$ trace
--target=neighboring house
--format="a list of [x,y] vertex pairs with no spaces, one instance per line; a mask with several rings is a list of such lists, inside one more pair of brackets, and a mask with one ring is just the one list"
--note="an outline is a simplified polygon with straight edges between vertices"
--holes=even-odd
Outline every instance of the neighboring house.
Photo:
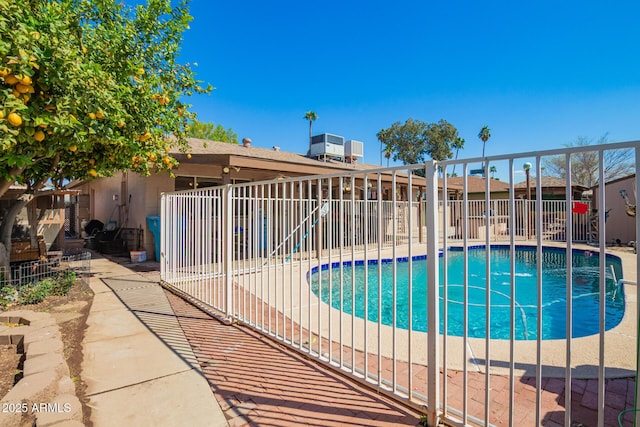
[[[486,191],[486,179],[481,177],[471,176],[467,176],[466,183],[466,188],[469,200],[484,200]],[[449,195],[449,200],[461,200],[464,189],[464,177],[451,177],[447,179],[447,188]],[[489,179],[489,185],[490,199],[507,199],[509,196],[509,185],[501,181],[493,179]],[[439,184],[442,188],[442,179]]]
[[[605,192],[605,201],[604,206],[608,213],[608,218],[606,221],[606,236],[607,244],[615,244],[619,242],[624,245],[636,240],[636,220],[635,216],[637,201],[636,176],[634,174],[626,177],[620,178],[606,183],[604,188]],[[600,201],[600,187],[595,185],[592,189],[593,208],[600,209],[602,204]]]
[[[547,177],[543,176],[541,179],[542,200],[566,200],[566,181],[564,178],[552,177]],[[589,190],[589,188],[583,185],[574,183],[572,186],[572,200],[581,200],[585,191]],[[527,198],[527,182],[525,181],[514,185],[515,194],[516,198]],[[531,200],[536,200],[537,184],[537,179],[532,177],[529,184],[530,188]]]
[[[565,200],[566,196],[566,183],[564,179],[555,177],[542,177],[541,183],[542,195],[542,200]],[[486,183],[485,178],[473,176],[467,176],[467,191],[469,200],[483,200],[485,196]],[[489,179],[490,199],[494,200],[499,199],[507,199],[509,196],[509,183],[499,180]],[[454,200],[461,199],[464,177],[452,177],[447,179],[448,187],[450,198]],[[514,192],[516,198],[527,198],[527,183],[525,181],[514,184]],[[572,190],[573,200],[581,200],[583,193],[588,190],[588,187],[578,184],[574,184]],[[531,200],[536,200],[536,188],[537,182],[536,178],[530,178],[530,188]],[[455,194],[452,198],[452,190]]]
[[[40,252],[51,250],[62,250],[67,249],[65,237],[73,237],[73,226],[75,219],[67,207],[74,202],[78,192],[73,190],[45,189],[16,216],[11,239],[16,243],[12,246],[11,261],[23,261],[30,257],[37,259],[37,255],[45,255]],[[0,222],[13,201],[25,191],[26,187],[15,183],[0,199]],[[35,234],[42,237],[43,249],[30,244],[30,227],[37,222],[38,226]],[[22,255],[16,252],[22,250]],[[28,255],[29,250],[34,254]]]

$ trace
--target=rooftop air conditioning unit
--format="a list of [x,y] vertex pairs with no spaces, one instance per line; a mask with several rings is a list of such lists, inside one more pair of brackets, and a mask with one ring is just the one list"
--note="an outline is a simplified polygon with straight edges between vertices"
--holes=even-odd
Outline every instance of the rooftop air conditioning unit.
[[348,140],[345,144],[345,158],[356,159],[363,157],[363,142],[358,141],[354,140]]
[[309,156],[313,158],[344,158],[345,154],[344,137],[327,133],[318,135],[312,137],[309,152]]

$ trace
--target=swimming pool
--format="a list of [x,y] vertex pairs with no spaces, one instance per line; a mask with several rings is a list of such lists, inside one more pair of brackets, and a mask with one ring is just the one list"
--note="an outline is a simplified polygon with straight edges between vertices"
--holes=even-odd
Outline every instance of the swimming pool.
[[[364,261],[355,261],[355,271],[350,260],[342,263],[342,305],[340,297],[340,263],[332,263],[330,276],[328,264],[322,265],[320,276],[316,266],[308,277],[313,293],[328,305],[331,287],[331,306],[348,314],[352,314],[352,297],[355,293],[355,316],[364,318],[365,283],[367,285],[367,319],[378,322],[378,299],[379,287],[381,292],[381,323],[387,325],[393,324],[393,261],[385,258],[382,262],[382,285],[378,285],[378,260],[368,260],[368,273],[365,281]],[[573,338],[587,336],[599,333],[599,257],[597,253],[583,250],[573,250],[573,288],[572,292],[573,316]],[[561,339],[566,337],[566,254],[563,248],[542,247],[542,339]],[[537,296],[536,247],[516,246],[515,259],[515,340],[531,340],[537,338]],[[511,288],[510,255],[509,246],[491,246],[490,254],[491,292],[490,300],[491,338],[506,339],[510,338]],[[482,338],[486,337],[486,251],[484,246],[469,248],[468,313],[468,337]],[[450,248],[448,255],[448,331],[448,335],[463,336],[463,304],[464,300],[463,253],[461,248]],[[606,254],[606,331],[617,326],[623,318],[625,305],[623,287],[614,281],[611,265],[618,280],[623,276],[620,258]],[[427,269],[425,256],[412,257],[412,330],[427,331]],[[397,258],[396,301],[396,326],[408,330],[408,258]],[[444,305],[443,262],[440,258],[440,312],[442,317]],[[440,333],[444,332],[443,319],[441,319]],[[355,277],[355,290],[352,284],[352,273]]]

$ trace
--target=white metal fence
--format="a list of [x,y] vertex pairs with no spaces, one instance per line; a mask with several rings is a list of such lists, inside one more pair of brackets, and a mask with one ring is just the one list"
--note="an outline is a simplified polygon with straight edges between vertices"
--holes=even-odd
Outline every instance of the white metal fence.
[[35,284],[47,278],[55,278],[69,272],[75,272],[77,280],[80,280],[85,286],[89,285],[91,253],[85,250],[75,253],[69,253],[65,254],[61,251],[49,252],[48,257],[40,260],[12,264],[8,270],[0,266],[0,288],[7,286],[17,289],[28,284]]
[[[623,270],[605,251],[605,210],[575,209],[570,173],[566,179],[566,201],[543,201],[543,189],[538,179],[534,201],[515,199],[516,161],[532,159],[534,175],[542,176],[543,158],[561,155],[569,172],[572,158],[586,148],[578,148],[406,166],[176,192],[162,195],[161,230],[161,274],[164,281],[232,320],[238,321],[392,396],[424,409],[430,425],[442,422],[452,425],[518,424],[526,412],[538,426],[549,420],[548,396],[544,388],[547,377],[562,377],[563,393],[556,396],[564,409],[564,425],[582,421],[572,398],[578,379],[590,376],[597,381],[597,416],[584,424],[605,426],[605,367],[635,378],[637,367],[635,358],[637,329],[625,335],[610,335],[611,323],[636,325],[635,287],[624,287],[624,279],[637,278],[637,256],[631,255],[634,266]],[[466,178],[458,200],[450,200],[447,174],[456,164],[466,177],[472,164],[507,165],[510,197],[504,200],[492,200],[487,179],[483,200],[470,200]],[[633,150],[638,165],[640,143],[631,142],[588,147],[599,156],[599,181],[604,182],[608,150]],[[560,298],[546,302],[546,279],[559,274],[565,279]],[[581,315],[595,319],[595,331],[583,337],[573,330]],[[520,303],[521,276],[530,276],[533,299],[528,304]],[[609,320],[609,300],[621,301],[625,311],[622,320]],[[574,312],[574,300],[593,296],[591,313]],[[635,355],[624,363],[612,359],[612,348],[626,348]],[[545,339],[547,327],[555,328],[564,338]],[[524,386],[533,397],[526,402],[515,396]],[[597,192],[600,207],[607,204],[603,185]],[[592,245],[577,251],[574,243],[591,241]],[[493,336],[500,326],[505,336]],[[521,272],[525,263],[533,273]],[[495,264],[502,255],[505,267]]]

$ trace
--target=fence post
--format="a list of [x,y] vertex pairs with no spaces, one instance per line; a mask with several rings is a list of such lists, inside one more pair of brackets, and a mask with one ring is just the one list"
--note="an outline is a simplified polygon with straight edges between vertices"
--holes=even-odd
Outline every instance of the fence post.
[[[323,219],[321,214],[322,198],[322,182],[319,178],[316,183],[317,185],[317,192],[316,197],[317,201],[316,228],[316,257],[319,261],[322,257],[323,245],[323,237],[324,233],[323,226]],[[351,209],[354,210],[355,206],[354,207],[352,203]],[[351,242],[352,246],[355,243]]]
[[223,189],[223,209],[222,213],[223,219],[223,240],[222,245],[223,249],[223,267],[225,307],[225,316],[230,319],[233,315],[233,277],[232,273],[233,267],[233,202],[232,197],[233,193],[231,184],[227,184]]
[[440,380],[439,317],[439,263],[438,244],[439,240],[438,215],[438,170],[436,162],[431,161],[425,164],[426,190],[426,224],[427,234],[426,238],[427,268],[428,337],[428,379],[427,414],[429,426],[438,426],[441,412],[439,408],[440,400]]

